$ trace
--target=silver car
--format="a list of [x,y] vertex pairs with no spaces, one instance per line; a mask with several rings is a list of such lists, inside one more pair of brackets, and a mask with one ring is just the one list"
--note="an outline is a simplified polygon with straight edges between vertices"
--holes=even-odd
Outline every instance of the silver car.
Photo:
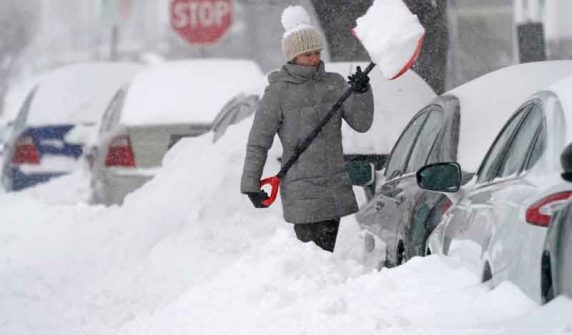
[[[540,303],[540,259],[547,228],[552,214],[564,201],[572,196],[572,187],[560,183],[559,153],[572,138],[572,109],[567,107],[572,100],[568,89],[572,83],[572,67],[570,62],[556,62],[554,66],[546,69],[541,75],[545,76],[554,71],[553,81],[565,75],[569,76],[553,85],[545,81],[546,87],[525,100],[506,123],[489,149],[474,177],[464,186],[460,180],[466,174],[463,161],[425,166],[417,172],[418,184],[423,188],[447,193],[455,204],[444,216],[442,221],[429,238],[429,252],[458,256],[475,272],[495,286],[506,280],[512,281],[531,298]],[[540,76],[531,76],[529,81],[538,81]]]
[[[104,204],[121,204],[127,195],[140,187],[154,176],[156,171],[161,165],[165,153],[182,138],[198,136],[207,133],[212,127],[217,115],[223,111],[241,110],[229,105],[229,102],[242,106],[255,106],[254,102],[264,89],[264,75],[256,64],[250,61],[238,60],[209,59],[170,62],[150,67],[140,73],[126,86],[118,92],[101,119],[97,137],[93,140],[87,155],[91,171],[92,202]],[[220,115],[216,123],[225,122]],[[246,113],[241,111],[238,116],[243,118]]]
[[[383,265],[388,267],[398,265],[412,257],[424,255],[427,238],[439,222],[451,203],[446,196],[418,188],[415,177],[416,171],[426,164],[459,160],[468,174],[474,173],[490,145],[506,120],[522,101],[537,90],[556,81],[572,71],[572,62],[522,64],[502,69],[473,80],[434,99],[413,116],[392,149],[383,174],[377,182],[376,192],[369,202],[355,216],[365,232],[364,249],[371,254],[377,254]],[[498,87],[511,87],[510,93]]]
[[[554,214],[547,233],[544,245],[541,262],[541,287],[542,301],[545,303],[560,295],[565,295],[572,298],[572,200],[569,200],[563,208]],[[562,176],[565,187],[572,187],[572,143],[567,146],[562,154],[561,159],[564,170]]]

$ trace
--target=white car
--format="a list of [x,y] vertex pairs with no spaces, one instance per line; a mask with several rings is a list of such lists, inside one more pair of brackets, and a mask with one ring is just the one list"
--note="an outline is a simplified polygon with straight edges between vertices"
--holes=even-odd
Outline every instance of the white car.
[[[254,62],[243,60],[209,59],[168,62],[149,67],[139,73],[123,89],[119,90],[100,121],[97,138],[93,139],[87,155],[91,171],[92,202],[109,205],[122,203],[126,195],[137,189],[154,176],[167,150],[182,138],[198,136],[207,133],[212,127],[220,112],[229,111],[241,118],[246,114],[241,108],[233,108],[229,102],[251,108],[255,107],[255,102],[265,87],[264,74]],[[219,115],[217,124],[235,121],[225,120]]]
[[[572,200],[568,200],[562,209],[557,210],[553,215],[546,236],[544,244],[541,262],[540,286],[542,299],[543,303],[547,303],[558,296],[564,295],[572,299]],[[563,180],[564,188],[572,188],[572,142],[565,149],[561,155],[561,161],[563,169],[561,176]]]
[[[457,162],[432,164],[422,168],[416,173],[419,187],[447,193],[455,204],[447,213],[429,238],[429,252],[460,256],[469,267],[482,276],[482,281],[490,281],[494,287],[505,280],[512,281],[534,300],[540,303],[540,259],[547,228],[554,210],[572,195],[572,187],[561,183],[559,156],[566,144],[572,141],[572,61],[558,61],[533,64],[527,66],[545,67],[542,71],[502,89],[508,94],[527,83],[544,84],[545,87],[523,101],[506,123],[477,169],[462,159],[467,157],[460,153]],[[467,184],[461,185],[461,176],[471,172],[476,172]],[[493,105],[497,101],[487,101]]]

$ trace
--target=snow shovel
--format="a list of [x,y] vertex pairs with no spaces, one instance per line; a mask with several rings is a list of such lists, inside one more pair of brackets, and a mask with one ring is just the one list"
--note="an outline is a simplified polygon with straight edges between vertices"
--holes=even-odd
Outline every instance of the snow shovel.
[[[401,0],[376,0],[365,15],[357,20],[357,26],[354,30],[354,34],[360,39],[373,60],[379,59],[382,73],[390,80],[396,79],[406,72],[416,61],[420,53],[424,37],[424,31],[416,16],[412,14]],[[277,199],[280,181],[301,155],[310,145],[322,129],[342,106],[352,93],[353,88],[349,87],[332,107],[326,115],[297,148],[294,153],[281,168],[277,175],[260,180],[260,187],[267,185],[271,186],[270,196],[261,203],[268,207]],[[377,64],[371,61],[362,73],[367,75]],[[404,48],[392,53],[388,50],[393,48]],[[399,25],[405,26],[405,34],[399,29]],[[387,22],[391,23],[389,28]]]

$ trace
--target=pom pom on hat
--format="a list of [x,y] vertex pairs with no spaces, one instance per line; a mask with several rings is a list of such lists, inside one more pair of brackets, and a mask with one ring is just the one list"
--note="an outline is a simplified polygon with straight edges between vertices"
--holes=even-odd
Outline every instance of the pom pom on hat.
[[282,51],[287,61],[291,61],[297,56],[304,53],[313,51],[322,50],[322,36],[318,29],[311,24],[309,15],[303,7],[299,6],[288,6],[283,12],[281,18],[281,22],[285,30],[282,40]]
[[310,18],[308,14],[304,8],[300,6],[288,6],[283,12],[281,18],[281,22],[286,32],[293,31],[298,27],[300,28],[304,26],[310,26]]

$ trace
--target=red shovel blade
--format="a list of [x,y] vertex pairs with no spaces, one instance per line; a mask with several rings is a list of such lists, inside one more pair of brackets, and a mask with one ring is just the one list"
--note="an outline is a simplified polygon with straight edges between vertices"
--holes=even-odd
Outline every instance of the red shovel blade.
[[415,50],[412,56],[409,60],[403,67],[395,76],[390,79],[393,80],[399,77],[409,70],[414,64],[418,58],[420,54],[422,48],[425,35],[424,33],[419,39]]
[[271,187],[271,192],[270,197],[263,201],[262,204],[268,207],[276,200],[278,193],[280,182],[280,180],[278,176],[274,176],[272,177],[266,178],[260,181],[260,187],[265,186],[263,185],[269,184]]

